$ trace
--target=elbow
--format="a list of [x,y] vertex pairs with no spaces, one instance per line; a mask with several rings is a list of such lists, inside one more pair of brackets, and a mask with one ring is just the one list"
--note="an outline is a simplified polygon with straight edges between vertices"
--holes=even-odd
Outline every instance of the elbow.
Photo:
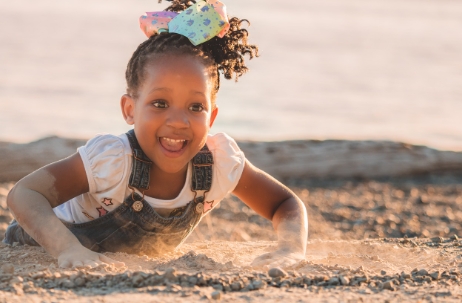
[[17,182],[9,192],[6,198],[6,204],[8,208],[15,218],[16,218],[15,212],[16,206],[15,192],[16,192],[19,186]]

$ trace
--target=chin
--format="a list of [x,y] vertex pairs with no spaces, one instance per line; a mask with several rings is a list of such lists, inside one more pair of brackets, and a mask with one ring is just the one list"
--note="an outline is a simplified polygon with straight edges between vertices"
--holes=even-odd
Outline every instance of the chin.
[[189,162],[183,165],[173,166],[166,166],[168,167],[163,166],[159,166],[160,169],[166,173],[173,174],[179,173],[187,167]]

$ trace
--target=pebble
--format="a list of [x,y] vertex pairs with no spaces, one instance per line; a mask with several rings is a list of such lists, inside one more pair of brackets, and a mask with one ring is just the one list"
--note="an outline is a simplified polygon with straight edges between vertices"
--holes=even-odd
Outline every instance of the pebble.
[[86,283],[84,278],[82,277],[78,277],[74,280],[74,284],[78,287],[82,287],[81,286],[85,285],[85,283]]
[[260,280],[255,280],[255,282],[254,280],[252,284],[254,288],[254,289],[259,290],[257,289],[262,289],[266,288],[267,285],[264,281]]
[[234,291],[238,291],[243,288],[242,282],[238,281],[236,281],[231,284],[231,289]]
[[14,274],[15,270],[15,268],[13,264],[9,263],[6,263],[1,266],[1,271],[6,274]]
[[416,272],[417,277],[418,276],[424,276],[428,275],[428,271],[424,269],[422,269]]
[[188,280],[189,283],[193,285],[196,285],[198,281],[198,280],[197,278],[193,276],[194,277],[190,277]]
[[387,281],[383,284],[383,289],[385,289],[393,291],[395,290],[395,288],[391,280]]
[[438,271],[436,271],[430,274],[430,275],[433,280],[439,280],[441,276],[440,272]]
[[432,242],[437,243],[441,243],[445,240],[441,237],[435,237],[431,239]]
[[287,276],[287,273],[285,271],[278,267],[273,268],[269,269],[268,274],[270,277],[274,278],[279,277],[283,277]]
[[164,277],[171,281],[173,281],[177,280],[177,276],[175,268],[167,268],[165,272]]
[[338,285],[339,283],[340,282],[338,277],[333,277],[329,279],[328,284],[329,285]]
[[132,282],[135,287],[138,286],[143,282],[144,278],[139,274],[134,274],[132,278]]
[[215,291],[211,293],[211,298],[215,300],[221,300],[222,298],[222,292],[220,291]]
[[212,287],[217,290],[219,291],[223,291],[224,287],[223,289],[223,285],[219,284],[213,284]]
[[339,279],[341,284],[345,286],[345,285],[349,285],[350,281],[348,277],[340,276]]

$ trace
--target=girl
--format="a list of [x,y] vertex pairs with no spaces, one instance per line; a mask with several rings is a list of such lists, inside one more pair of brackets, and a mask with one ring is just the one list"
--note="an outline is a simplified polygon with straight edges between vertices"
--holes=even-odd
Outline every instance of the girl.
[[8,195],[7,203],[15,218],[7,230],[4,242],[40,245],[56,258],[60,267],[95,266],[105,263],[124,266],[100,253],[105,251],[157,255],[171,251],[184,241],[205,214],[231,192],[259,214],[272,221],[278,236],[278,248],[273,252],[259,257],[253,262],[253,266],[272,265],[288,265],[304,259],[307,235],[307,217],[304,205],[289,189],[250,163],[244,156],[233,139],[224,134],[208,135],[218,113],[215,99],[220,86],[220,70],[226,79],[239,77],[247,71],[243,55],[248,54],[251,58],[259,54],[257,47],[247,43],[247,31],[239,26],[243,20],[232,18],[228,20],[224,5],[217,0],[199,1],[172,0],[172,5],[162,12],[150,13],[140,18],[141,28],[149,38],[138,47],[130,60],[126,71],[127,93],[121,97],[121,108],[124,120],[135,129],[119,136],[100,135],[92,139],[72,156],[39,169],[19,181]]

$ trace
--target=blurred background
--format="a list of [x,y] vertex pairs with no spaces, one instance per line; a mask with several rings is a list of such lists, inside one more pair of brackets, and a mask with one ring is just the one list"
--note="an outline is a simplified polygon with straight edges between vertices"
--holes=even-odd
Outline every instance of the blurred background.
[[[250,41],[260,47],[261,56],[249,63],[250,71],[237,82],[224,80],[218,97],[219,115],[212,132],[226,132],[237,139],[270,140],[301,139],[384,139],[426,145],[440,149],[462,151],[462,2],[458,0],[292,0],[227,0],[228,14],[251,20]],[[138,18],[146,11],[163,10],[169,2],[158,4],[156,0],[16,0],[0,2],[0,141],[26,142],[50,135],[80,138],[88,138],[103,132],[118,134],[129,129],[120,115],[119,100],[125,89],[124,73],[127,62],[139,43],[146,39],[139,29]]]

